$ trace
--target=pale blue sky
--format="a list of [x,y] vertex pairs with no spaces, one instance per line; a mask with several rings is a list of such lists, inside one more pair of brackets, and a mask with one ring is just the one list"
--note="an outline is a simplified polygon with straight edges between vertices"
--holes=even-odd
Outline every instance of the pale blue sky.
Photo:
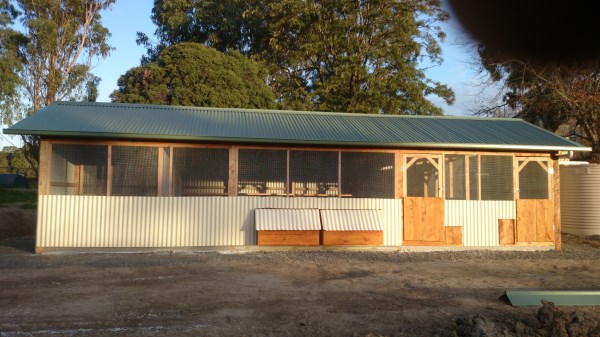
[[[152,37],[155,28],[150,19],[153,4],[153,0],[118,0],[111,9],[102,13],[103,23],[111,33],[110,43],[115,49],[107,59],[97,61],[92,73],[101,78],[98,102],[110,102],[109,94],[117,88],[117,81],[119,77],[132,67],[139,65],[140,58],[145,52],[145,48],[135,45],[136,32],[141,31]],[[456,103],[452,106],[448,106],[438,99],[434,99],[435,103],[442,107],[447,115],[462,115],[469,114],[482,90],[476,85],[480,82],[476,68],[470,64],[474,61],[474,55],[462,45],[467,40],[461,33],[460,26],[452,20],[442,25],[448,36],[442,47],[444,61],[442,65],[427,70],[428,77],[449,85],[456,93]],[[18,137],[2,135],[0,142],[0,147],[13,144],[19,146],[21,145]]]

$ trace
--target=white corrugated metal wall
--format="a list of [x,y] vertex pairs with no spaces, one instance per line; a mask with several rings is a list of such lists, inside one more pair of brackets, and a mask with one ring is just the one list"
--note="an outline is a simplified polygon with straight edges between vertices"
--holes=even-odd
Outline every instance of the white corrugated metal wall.
[[308,198],[264,197],[140,197],[39,195],[36,247],[174,247],[252,245],[256,244],[256,236],[253,210],[257,208],[306,208],[329,209],[382,209],[385,227],[384,232],[384,245],[397,246],[402,244],[402,199]]
[[445,226],[463,226],[463,246],[499,246],[498,219],[516,219],[516,201],[490,201],[468,200],[445,200]]

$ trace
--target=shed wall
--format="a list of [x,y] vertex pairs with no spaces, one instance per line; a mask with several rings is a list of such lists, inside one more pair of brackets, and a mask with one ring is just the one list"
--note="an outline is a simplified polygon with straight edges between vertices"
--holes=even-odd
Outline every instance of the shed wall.
[[39,195],[36,247],[184,247],[205,246],[256,245],[256,234],[254,222],[254,208],[306,208],[329,209],[381,209],[383,214],[384,230],[384,245],[399,246],[402,242],[402,199],[298,198],[274,197],[140,197]]

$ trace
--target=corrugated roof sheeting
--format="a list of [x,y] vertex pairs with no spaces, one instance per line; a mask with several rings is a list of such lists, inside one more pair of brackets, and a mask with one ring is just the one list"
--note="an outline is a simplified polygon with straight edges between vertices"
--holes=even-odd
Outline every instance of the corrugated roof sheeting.
[[556,150],[590,150],[580,145],[519,119],[459,117],[403,116],[311,112],[187,107],[112,103],[56,102],[5,130],[6,134],[28,134],[52,136],[96,137],[132,139],[152,139],[230,141],[253,143],[275,143],[399,147],[482,148]]
[[321,230],[321,223],[318,209],[255,209],[255,222],[256,230]]
[[320,210],[322,222],[323,230],[330,231],[382,231],[384,228],[381,210]]

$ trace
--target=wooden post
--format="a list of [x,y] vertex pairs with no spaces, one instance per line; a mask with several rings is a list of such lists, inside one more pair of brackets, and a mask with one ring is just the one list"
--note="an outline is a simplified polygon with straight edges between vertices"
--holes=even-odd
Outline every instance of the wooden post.
[[396,150],[395,155],[395,159],[394,164],[395,170],[395,199],[399,199],[403,197],[403,171],[402,167],[403,161],[403,156],[401,152]]
[[112,145],[108,145],[108,150],[107,171],[107,196],[110,196],[112,193],[112,181],[113,177],[112,160]]
[[157,196],[162,196],[163,180],[164,157],[164,148],[160,147],[158,147],[158,164],[157,191]]
[[173,159],[174,155],[173,150],[173,146],[170,146],[169,154],[170,152],[169,161],[169,196],[173,197]]
[[286,151],[286,196],[289,197],[289,196],[294,194],[294,186],[292,182],[290,180],[290,169],[291,171],[290,164],[290,151],[288,148]]
[[342,163],[341,151],[338,151],[338,197],[341,198],[342,190],[342,170],[341,161]]
[[229,170],[228,193],[229,196],[237,196],[238,190],[238,148],[233,146],[229,150]]
[[50,174],[52,153],[52,145],[46,140],[42,139],[40,146],[40,155],[38,185],[38,195],[46,195],[50,194],[51,176]]
[[470,189],[470,169],[469,165],[471,156],[467,155],[465,155],[465,161],[464,165],[465,169],[464,175],[465,173],[465,188],[466,200],[471,200]]
[[558,159],[558,155],[556,155],[553,161],[553,185],[552,183],[554,210],[554,230],[555,250],[559,251],[562,249],[561,230],[561,219],[560,196],[560,168]]

